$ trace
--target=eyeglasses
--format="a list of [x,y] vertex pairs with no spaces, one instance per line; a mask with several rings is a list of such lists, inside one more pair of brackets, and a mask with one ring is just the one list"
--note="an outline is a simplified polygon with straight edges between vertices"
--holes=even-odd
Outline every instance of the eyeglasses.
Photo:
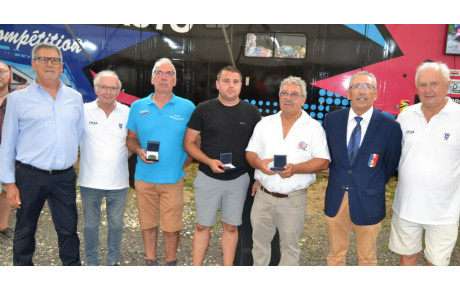
[[171,77],[175,76],[175,72],[173,71],[165,71],[167,72],[159,71],[154,71],[154,73],[156,76],[160,76],[165,75],[167,77]]
[[291,93],[290,94],[284,91],[280,93],[280,97],[283,99],[285,99],[289,96],[290,96],[292,100],[297,100],[299,98],[303,97],[303,95],[295,92]]
[[102,85],[96,85],[96,87],[97,87],[104,91],[109,90],[111,92],[115,92],[120,89],[118,88],[120,87],[110,87]]
[[1,70],[0,73],[0,75],[5,75],[5,74],[9,73],[9,71],[5,71]]
[[364,88],[365,91],[369,91],[370,90],[375,89],[375,86],[368,84],[354,84],[349,87],[349,89],[354,90],[361,90],[359,89]]
[[33,60],[38,60],[38,63],[47,65],[50,60],[53,65],[57,65],[61,63],[61,59],[59,58],[40,57],[38,57]]

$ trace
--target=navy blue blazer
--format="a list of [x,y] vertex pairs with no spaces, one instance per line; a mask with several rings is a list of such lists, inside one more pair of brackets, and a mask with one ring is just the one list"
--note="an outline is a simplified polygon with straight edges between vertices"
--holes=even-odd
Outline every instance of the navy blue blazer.
[[[373,113],[365,135],[355,159],[351,165],[348,159],[347,148],[347,126],[350,107],[327,114],[323,123],[326,134],[331,160],[329,170],[329,178],[325,200],[325,214],[330,217],[335,217],[343,200],[344,192],[348,189],[350,218],[355,225],[372,225],[381,221],[386,216],[385,197],[385,185],[398,166],[401,150],[402,133],[399,123],[375,109]],[[369,167],[369,160],[372,154],[379,154],[375,167]]]

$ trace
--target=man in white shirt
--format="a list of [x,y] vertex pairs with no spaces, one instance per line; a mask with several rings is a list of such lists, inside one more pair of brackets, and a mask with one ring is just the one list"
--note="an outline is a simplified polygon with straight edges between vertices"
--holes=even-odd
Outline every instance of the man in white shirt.
[[106,264],[110,266],[118,264],[120,254],[122,237],[124,209],[126,204],[127,192],[129,185],[128,158],[130,154],[126,146],[127,130],[126,125],[130,109],[125,105],[115,102],[121,88],[121,83],[116,73],[109,70],[98,72],[94,79],[94,88],[98,98],[93,102],[84,104],[85,125],[80,145],[81,156],[80,161],[79,179],[80,191],[83,205],[84,221],[84,242],[87,265],[99,265],[98,247],[99,243],[99,227],[102,198],[106,197],[106,206],[108,225],[107,248]]
[[401,255],[400,265],[416,265],[419,255],[422,250],[422,235],[425,230],[425,249],[424,253],[429,265],[440,265],[444,266],[450,264],[450,257],[457,240],[460,209],[460,106],[447,97],[451,81],[448,67],[441,63],[426,62],[418,67],[415,78],[416,85],[421,103],[413,105],[405,109],[398,117],[403,133],[403,143],[402,152],[399,168],[399,180],[393,204],[394,212],[390,234],[389,249]]
[[[299,265],[300,249],[298,240],[303,231],[307,194],[307,187],[316,180],[315,173],[319,172],[328,168],[330,159],[324,131],[319,123],[306,114],[302,109],[307,97],[306,86],[305,82],[299,78],[290,76],[282,81],[280,87],[280,112],[262,119],[255,127],[254,132],[246,149],[246,157],[250,165],[256,169],[255,178],[259,183],[255,183],[253,190],[255,197],[251,212],[251,222],[253,229],[253,253],[254,265],[269,266],[271,251],[271,242],[278,227],[282,246],[280,265]],[[270,169],[274,166],[274,155],[286,156],[286,164],[279,170]]]

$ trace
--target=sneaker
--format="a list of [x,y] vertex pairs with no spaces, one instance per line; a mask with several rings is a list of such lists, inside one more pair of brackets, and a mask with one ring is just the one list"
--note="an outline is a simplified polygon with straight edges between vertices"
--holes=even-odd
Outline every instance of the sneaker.
[[144,258],[144,262],[145,261],[147,266],[159,266],[159,263],[157,259],[150,259]]
[[9,239],[13,239],[14,237],[14,232],[11,228],[7,227],[7,228],[1,231],[0,230],[0,234]]

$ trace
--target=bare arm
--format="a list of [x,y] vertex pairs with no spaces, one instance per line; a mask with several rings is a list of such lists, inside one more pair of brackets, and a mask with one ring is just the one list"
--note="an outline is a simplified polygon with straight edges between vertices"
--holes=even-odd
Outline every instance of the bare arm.
[[225,171],[218,166],[224,167],[224,164],[219,160],[210,158],[201,150],[199,145],[200,141],[199,137],[201,132],[188,128],[187,129],[184,140],[183,146],[185,151],[192,157],[196,160],[200,162],[209,166],[214,173],[224,173]]
[[7,185],[6,183],[7,189],[7,198],[11,207],[16,208],[20,208],[21,202],[20,197],[20,193],[18,188],[15,183],[8,183]]
[[246,159],[252,168],[261,170],[264,174],[271,175],[275,174],[275,172],[271,171],[268,166],[269,163],[273,161],[273,158],[261,160],[255,152],[247,151],[246,154]]
[[302,163],[294,164],[287,164],[284,168],[286,169],[283,171],[276,172],[283,178],[288,178],[294,175],[295,174],[312,174],[320,172],[323,170],[326,170],[329,166],[329,160],[327,159],[318,158],[314,158],[310,160]]
[[152,161],[147,161],[146,158],[146,151],[141,147],[137,136],[137,132],[132,130],[128,130],[128,134],[127,138],[126,145],[127,146],[129,151],[138,155],[144,163],[150,163],[148,164],[155,163]]

